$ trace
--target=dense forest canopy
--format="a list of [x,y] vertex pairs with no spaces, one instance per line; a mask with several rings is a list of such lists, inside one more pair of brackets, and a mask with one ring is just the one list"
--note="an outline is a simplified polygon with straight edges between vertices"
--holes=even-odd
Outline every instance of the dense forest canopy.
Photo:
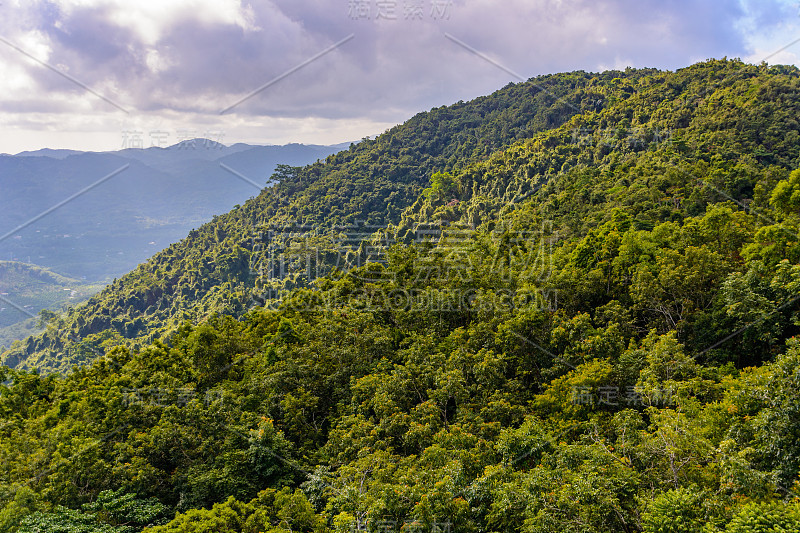
[[308,167],[279,167],[274,187],[200,228],[67,314],[49,317],[48,331],[7,351],[0,390],[0,530],[15,532],[249,532],[270,531],[591,532],[800,531],[800,169],[800,70],[713,59],[675,72],[649,70],[551,75],[508,86],[489,96],[420,114],[400,126]]

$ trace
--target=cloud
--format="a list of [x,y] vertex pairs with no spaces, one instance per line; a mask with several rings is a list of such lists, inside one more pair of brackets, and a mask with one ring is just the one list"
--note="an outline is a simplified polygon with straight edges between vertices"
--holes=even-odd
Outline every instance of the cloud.
[[[507,73],[445,37],[446,32],[524,77],[560,71],[634,67],[678,68],[709,57],[751,57],[777,38],[800,29],[788,3],[775,0],[718,1],[710,0],[509,0],[502,3],[488,0],[163,0],[131,2],[119,0],[23,0],[1,7],[0,35],[130,110],[132,114],[147,117],[182,116],[187,120],[217,120],[221,126],[235,128],[258,123],[284,127],[287,135],[309,133],[308,125],[342,121],[378,127],[403,120],[418,111],[491,92],[515,79]],[[50,113],[64,124],[77,121],[70,114],[96,114],[118,124],[121,112],[75,84],[0,43],[0,69],[11,74],[1,81],[0,120],[7,123],[14,113]],[[229,116],[219,116],[219,111],[350,35],[355,37],[232,109]]]
[[218,23],[237,26],[245,30],[259,30],[254,24],[252,9],[235,0],[171,0],[167,2],[160,0],[141,0],[134,2],[123,0],[55,0],[47,6],[56,8],[62,19],[74,23],[79,19],[93,13],[99,13],[114,26],[132,31],[144,45],[155,45],[169,30],[171,26],[181,21],[192,21],[199,24]]

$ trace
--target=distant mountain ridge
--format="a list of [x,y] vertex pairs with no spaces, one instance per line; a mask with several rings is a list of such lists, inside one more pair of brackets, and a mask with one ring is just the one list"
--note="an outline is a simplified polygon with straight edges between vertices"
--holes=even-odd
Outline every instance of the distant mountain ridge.
[[[341,145],[327,147],[314,145],[254,146],[241,143],[227,146],[205,139],[193,139],[166,148],[128,149],[112,152],[83,152],[45,149],[0,157],[0,235],[7,233],[87,187],[91,188],[46,216],[0,240],[0,259],[29,261],[69,276],[94,280],[110,279],[127,271],[163,247],[183,237],[191,229],[259,193],[278,164],[303,165],[339,151]],[[98,184],[106,175],[121,170],[118,174]]]
[[[304,165],[337,152],[346,145],[327,146],[292,144],[281,146],[258,146],[239,143],[228,146],[206,139],[191,139],[166,148],[155,147],[104,152],[44,149],[0,156],[0,245],[0,261],[29,263],[28,273],[37,265],[69,278],[71,284],[91,287],[82,297],[89,296],[113,278],[127,272],[162,248],[184,237],[190,230],[258,194],[279,164]],[[46,290],[38,296],[34,293],[40,284],[31,283],[21,292],[10,286],[4,290],[8,300],[34,314],[45,308],[57,310],[61,305],[77,303],[59,291]],[[3,305],[6,309],[0,313],[0,328],[6,328],[29,317],[11,305]],[[14,335],[6,330],[0,337],[6,344]],[[0,287],[6,282],[6,270],[0,270]],[[58,204],[64,204],[43,217],[38,217]],[[15,328],[21,335],[31,330],[24,328]]]
[[[23,151],[13,155],[16,157],[49,157],[55,159],[63,159],[69,156],[82,153],[81,151],[75,150],[42,148],[42,149],[31,151]],[[12,154],[0,154],[7,156]]]

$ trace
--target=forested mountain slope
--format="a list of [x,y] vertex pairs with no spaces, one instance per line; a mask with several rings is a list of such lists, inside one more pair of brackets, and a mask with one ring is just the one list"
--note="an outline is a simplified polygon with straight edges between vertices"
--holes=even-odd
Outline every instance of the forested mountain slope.
[[366,226],[376,229],[400,220],[400,212],[415,201],[435,171],[461,169],[516,141],[560,125],[577,113],[601,109],[616,91],[602,88],[618,75],[634,83],[651,71],[632,70],[595,75],[582,72],[544,76],[523,84],[511,85],[489,96],[422,113],[373,140],[365,140],[317,164],[299,168],[283,167],[274,177],[282,183],[265,189],[257,198],[190,233],[186,239],[167,248],[113,284],[86,305],[55,322],[48,333],[25,341],[4,355],[4,362],[11,366],[66,371],[74,364],[84,363],[116,337],[154,339],[171,330],[185,318],[202,319],[214,311],[240,315],[249,304],[256,279],[250,272],[254,233],[262,228],[317,225],[323,228]]
[[[575,76],[604,108],[564,114],[562,121],[500,149],[451,164],[440,152],[403,187],[401,178],[350,185],[360,174],[345,174],[339,159],[369,170],[392,132],[306,169],[281,169],[281,184],[207,226],[111,287],[85,309],[51,323],[48,339],[57,339],[83,317],[110,319],[149,289],[157,311],[143,316],[174,332],[163,340],[145,340],[166,330],[148,330],[143,318],[139,347],[116,346],[110,333],[69,348],[92,362],[62,377],[6,368],[0,395],[0,529],[11,531],[196,532],[327,531],[607,532],[703,532],[800,531],[800,344],[800,175],[798,153],[800,70],[712,60],[679,71]],[[357,216],[381,228],[356,247],[300,224],[349,224]],[[366,262],[313,279],[319,267],[340,264],[337,243]],[[377,215],[368,200],[392,196],[407,198],[407,209]],[[254,295],[264,298],[278,292],[277,306],[246,308]],[[165,293],[163,287],[196,287],[206,295]],[[330,219],[295,198],[330,206]],[[295,263],[269,259],[288,250]],[[528,88],[523,84],[507,88],[490,98]],[[272,239],[269,227],[293,227]]]

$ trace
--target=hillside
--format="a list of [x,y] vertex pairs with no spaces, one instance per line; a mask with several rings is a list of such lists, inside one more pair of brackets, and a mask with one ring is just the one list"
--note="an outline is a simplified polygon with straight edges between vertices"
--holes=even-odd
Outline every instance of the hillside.
[[[249,202],[203,226],[67,314],[52,318],[47,331],[7,351],[0,388],[0,529],[18,533],[73,530],[130,533],[302,531],[633,532],[696,532],[800,531],[800,343],[800,69],[711,60],[675,72],[641,71],[559,74],[509,86],[487,97],[418,115],[383,135],[303,168],[280,167],[274,185]],[[59,376],[24,369],[64,370],[74,361],[84,364]]]
[[77,305],[102,289],[102,285],[89,283],[85,281],[66,277],[44,268],[29,264],[7,261],[0,261],[0,347],[10,346],[12,342],[37,332],[36,321],[33,317],[42,310],[61,311],[68,306]]
[[563,123],[582,110],[593,110],[606,104],[590,84],[620,76],[637,80],[650,71],[631,71],[624,73],[587,74],[582,72],[540,77],[526,84],[510,85],[493,95],[420,114],[373,140],[366,140],[320,162],[301,168],[283,166],[272,178],[279,182],[239,208],[189,233],[188,237],[160,252],[61,321],[56,328],[4,354],[4,362],[10,366],[65,371],[74,364],[86,362],[69,355],[73,339],[81,339],[99,349],[101,338],[118,337],[147,342],[174,330],[185,319],[201,319],[214,312],[239,315],[250,305],[257,280],[249,257],[259,228],[283,230],[292,226],[317,226],[323,231],[364,233],[363,225],[376,229],[400,220],[402,211],[415,201],[434,171],[458,169],[482,160],[507,145]]

